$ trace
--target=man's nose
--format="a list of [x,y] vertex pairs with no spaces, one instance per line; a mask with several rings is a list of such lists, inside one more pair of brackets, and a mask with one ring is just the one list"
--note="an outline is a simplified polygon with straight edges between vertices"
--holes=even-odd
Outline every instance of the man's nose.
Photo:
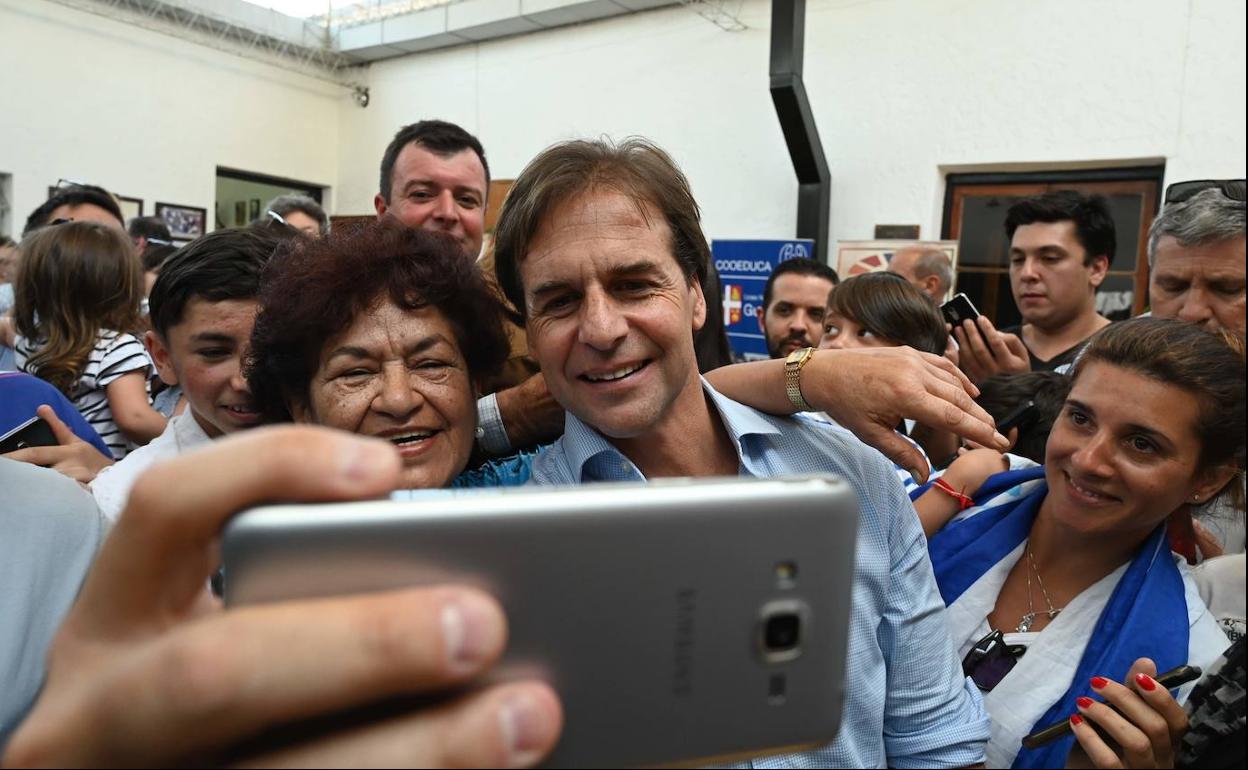
[[1196,288],[1191,288],[1184,297],[1177,316],[1179,320],[1199,324],[1208,321],[1212,316],[1212,308],[1207,295],[1203,290]]
[[434,206],[432,216],[441,223],[452,223],[458,221],[458,209],[452,192],[448,190],[438,194],[434,201]]
[[580,342],[596,349],[605,351],[614,348],[627,333],[627,322],[612,301],[602,291],[589,291],[582,302],[579,333],[578,338]]

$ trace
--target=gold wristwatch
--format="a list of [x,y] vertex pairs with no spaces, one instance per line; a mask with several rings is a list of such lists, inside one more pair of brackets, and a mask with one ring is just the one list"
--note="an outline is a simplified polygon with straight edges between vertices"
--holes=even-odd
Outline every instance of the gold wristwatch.
[[811,347],[807,347],[793,351],[788,355],[785,361],[785,387],[787,396],[793,405],[800,411],[815,411],[813,407],[804,399],[800,387],[800,374],[805,365],[812,359],[815,349]]

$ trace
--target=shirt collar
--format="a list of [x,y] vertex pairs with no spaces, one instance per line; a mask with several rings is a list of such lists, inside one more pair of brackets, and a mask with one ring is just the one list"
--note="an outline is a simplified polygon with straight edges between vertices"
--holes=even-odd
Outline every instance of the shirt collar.
[[[566,416],[564,436],[561,440],[567,461],[574,478],[580,482],[614,480],[645,480],[637,467],[596,430],[568,412]],[[703,390],[709,395],[725,428],[731,437],[743,465],[747,471],[755,475],[752,460],[758,449],[758,441],[752,437],[780,435],[782,431],[773,418],[720,394],[704,378],[700,378]]]

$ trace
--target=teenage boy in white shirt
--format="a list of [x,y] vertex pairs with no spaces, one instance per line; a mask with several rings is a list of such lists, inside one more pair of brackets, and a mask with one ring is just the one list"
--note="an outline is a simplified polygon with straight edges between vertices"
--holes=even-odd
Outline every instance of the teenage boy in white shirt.
[[243,364],[256,313],[261,271],[280,241],[272,234],[260,229],[216,231],[193,242],[167,259],[149,297],[152,330],[145,334],[145,342],[162,380],[171,387],[180,386],[187,408],[172,419],[161,436],[102,471],[89,486],[102,512],[112,520],[121,513],[136,478],[155,462],[173,457],[223,435],[254,426],[260,422],[243,373]]

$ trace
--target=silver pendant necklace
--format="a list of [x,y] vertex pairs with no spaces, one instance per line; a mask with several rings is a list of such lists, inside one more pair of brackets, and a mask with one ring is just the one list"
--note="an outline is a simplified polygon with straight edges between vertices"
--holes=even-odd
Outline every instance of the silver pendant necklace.
[[[1045,587],[1035,562],[1033,553],[1028,548],[1026,552],[1029,564],[1029,568],[1027,572],[1027,584],[1028,612],[1023,615],[1016,628],[1017,633],[1027,633],[1039,614],[1045,614],[1049,620],[1053,619],[1061,612],[1063,608],[1055,608]],[[1048,609],[1037,611],[1034,606],[1031,578],[1033,571]]]

